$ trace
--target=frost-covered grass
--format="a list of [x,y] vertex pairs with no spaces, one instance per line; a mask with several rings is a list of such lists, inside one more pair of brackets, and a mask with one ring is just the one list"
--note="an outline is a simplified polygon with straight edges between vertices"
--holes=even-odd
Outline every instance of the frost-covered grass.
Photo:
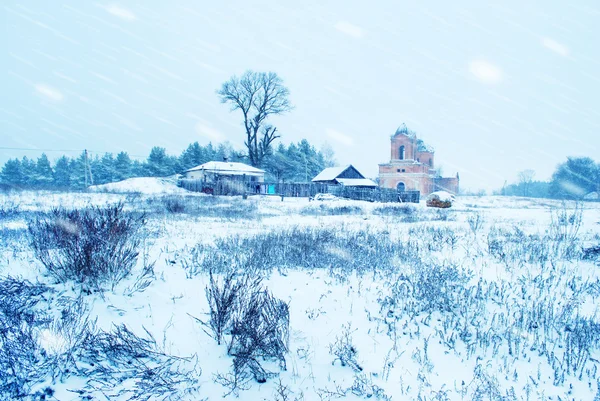
[[[10,211],[0,218],[0,366],[0,398],[77,399],[83,397],[120,399],[217,399],[222,397],[263,400],[396,399],[425,400],[591,400],[599,396],[600,320],[598,301],[600,294],[600,204],[563,204],[554,201],[490,197],[459,198],[452,209],[442,211],[418,205],[392,205],[350,201],[314,202],[276,197],[224,198],[197,195],[21,193],[5,194],[0,209]],[[146,236],[136,245],[140,256],[129,274],[107,291],[90,294],[76,279],[57,284],[33,253],[27,228],[37,217],[49,218],[52,207],[88,207],[122,202],[126,211],[147,213]]]

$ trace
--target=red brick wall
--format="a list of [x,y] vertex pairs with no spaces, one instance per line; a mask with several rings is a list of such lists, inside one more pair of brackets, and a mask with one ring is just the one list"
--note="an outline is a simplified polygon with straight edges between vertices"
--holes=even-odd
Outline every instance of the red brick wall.
[[441,190],[449,192],[454,194],[458,194],[459,190],[459,179],[455,177],[451,177],[443,178],[435,178],[435,191]]
[[405,185],[405,190],[410,191],[416,190],[421,192],[423,194],[429,194],[432,190],[432,181],[429,176],[417,175],[406,175],[399,174],[392,177],[381,177],[379,185],[383,188],[387,188],[396,189],[399,182],[403,182]]
[[391,138],[391,160],[398,160],[400,157],[400,146],[405,145],[405,155],[404,159],[415,159],[415,139],[402,134],[398,134]]
[[413,163],[392,163],[390,164],[380,165],[379,170],[381,176],[382,173],[389,174],[416,173],[425,174],[429,174],[429,167],[425,165],[421,164]]
[[434,153],[432,152],[417,152],[416,156],[419,160],[419,162],[428,165],[432,170],[434,167]]

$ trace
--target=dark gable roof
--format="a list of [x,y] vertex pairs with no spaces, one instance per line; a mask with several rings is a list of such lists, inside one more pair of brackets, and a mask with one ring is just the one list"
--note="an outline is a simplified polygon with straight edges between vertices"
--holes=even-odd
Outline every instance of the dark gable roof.
[[342,166],[327,168],[325,169],[315,177],[311,180],[314,182],[331,181],[337,178],[358,178],[362,179],[366,178],[352,165],[348,165],[346,166]]

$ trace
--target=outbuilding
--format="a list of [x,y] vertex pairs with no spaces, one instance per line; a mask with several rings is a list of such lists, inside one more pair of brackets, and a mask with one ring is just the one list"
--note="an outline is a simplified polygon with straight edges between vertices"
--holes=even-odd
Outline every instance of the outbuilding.
[[312,182],[334,185],[340,184],[349,187],[357,187],[372,188],[377,187],[377,184],[371,180],[366,178],[352,165],[348,165],[344,166],[332,167],[325,169],[315,177],[312,180]]

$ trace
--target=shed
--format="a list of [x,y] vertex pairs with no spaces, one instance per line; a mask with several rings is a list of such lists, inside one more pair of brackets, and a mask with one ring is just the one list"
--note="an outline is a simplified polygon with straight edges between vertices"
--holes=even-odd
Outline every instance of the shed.
[[366,178],[352,165],[345,165],[347,166],[342,166],[327,168],[312,179],[312,182],[319,183],[330,184],[332,185],[341,184],[348,187],[377,187],[377,184],[371,180]]

